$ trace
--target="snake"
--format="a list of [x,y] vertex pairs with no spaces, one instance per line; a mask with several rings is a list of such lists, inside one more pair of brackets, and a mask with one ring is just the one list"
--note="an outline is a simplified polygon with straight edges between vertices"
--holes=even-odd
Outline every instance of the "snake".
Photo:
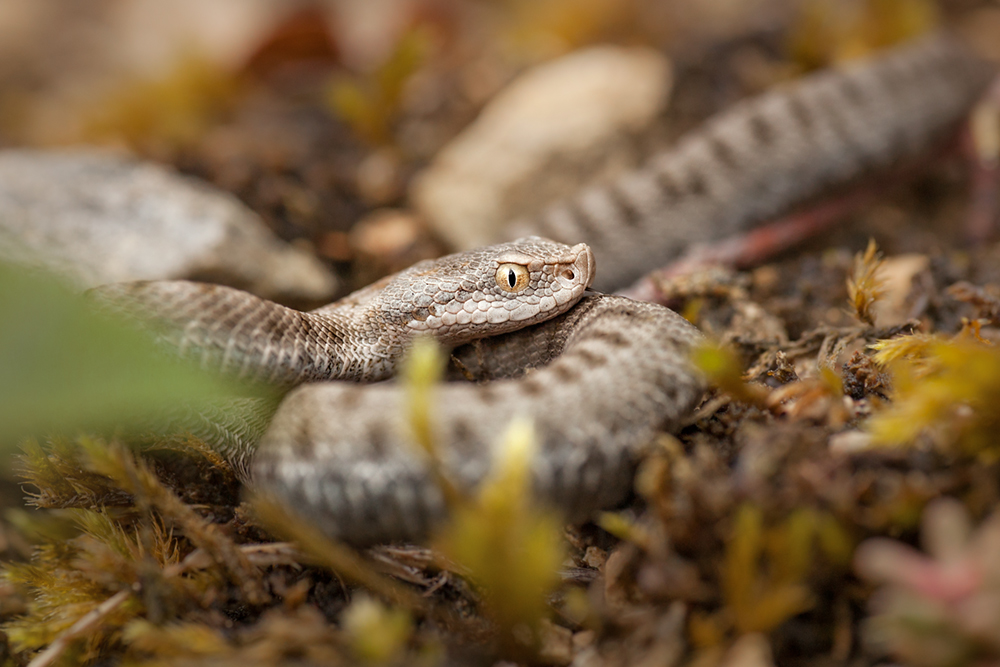
[[[827,191],[921,153],[951,135],[989,85],[994,70],[950,36],[936,33],[867,60],[810,75],[725,110],[640,167],[527,218],[513,221],[501,233],[514,239],[420,263],[315,311],[300,312],[229,287],[181,281],[128,283],[101,287],[93,293],[100,303],[129,314],[164,345],[209,370],[280,388],[285,394],[278,407],[262,407],[256,398],[192,409],[186,428],[216,447],[255,492],[276,501],[332,538],[357,546],[424,539],[449,515],[449,503],[440,475],[463,494],[474,494],[495,469],[508,427],[517,417],[531,422],[536,442],[529,465],[533,497],[578,522],[626,500],[639,459],[658,432],[678,430],[704,395],[705,381],[691,360],[691,352],[704,338],[694,326],[666,307],[604,292],[626,285],[695,242],[737,233]],[[434,459],[416,445],[407,414],[407,387],[392,379],[417,336],[431,336],[451,353],[453,374],[465,378],[434,387],[428,412]]]

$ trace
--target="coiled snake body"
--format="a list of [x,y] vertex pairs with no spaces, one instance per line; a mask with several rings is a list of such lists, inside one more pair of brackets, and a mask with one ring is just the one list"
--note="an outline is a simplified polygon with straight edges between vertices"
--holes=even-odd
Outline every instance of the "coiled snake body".
[[[253,440],[270,415],[251,402],[227,414],[205,407],[200,429],[259,489],[315,523],[332,536],[358,545],[424,537],[445,510],[442,493],[404,424],[403,392],[395,383],[356,384],[390,378],[415,333],[434,334],[472,376],[487,384],[448,383],[440,388],[433,410],[434,433],[446,475],[461,489],[473,490],[489,471],[494,449],[513,416],[531,417],[540,443],[531,468],[537,494],[576,519],[621,501],[628,492],[637,454],[658,429],[673,429],[702,395],[702,382],[687,356],[701,334],[679,316],[660,306],[584,291],[596,279],[592,250],[532,237],[423,263],[312,313],[300,313],[233,289],[181,282],[125,284],[100,288],[99,299],[150,317],[162,338],[204,366],[254,380],[295,388],[282,402],[255,451]],[[852,69],[809,77],[791,87],[743,103],[716,118],[641,169],[515,225],[555,238],[590,241],[602,265],[602,287],[623,286],[693,242],[733,233],[823,190],[922,150],[955,126],[987,86],[992,71],[947,37],[933,36]]]

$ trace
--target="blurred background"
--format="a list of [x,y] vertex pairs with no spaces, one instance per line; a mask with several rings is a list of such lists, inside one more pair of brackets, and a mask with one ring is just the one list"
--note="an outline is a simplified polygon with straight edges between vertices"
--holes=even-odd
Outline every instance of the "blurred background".
[[408,208],[411,179],[517,74],[545,60],[597,43],[650,47],[671,57],[673,86],[650,123],[633,131],[621,161],[633,163],[731,101],[810,70],[864,54],[945,22],[969,24],[986,39],[1000,33],[997,3],[971,0],[717,0],[698,2],[663,0],[359,0],[217,0],[213,2],[140,0],[6,0],[0,4],[0,147],[93,144],[171,165],[233,193],[261,215],[279,236],[315,253],[341,275],[342,292],[446,248]]
[[[63,427],[73,436],[99,414],[117,423],[124,404],[139,408],[189,395],[202,385],[155,367],[150,350],[121,354],[131,339],[90,322],[91,311],[61,292],[50,295],[4,263],[4,224],[27,237],[54,215],[117,211],[126,226],[138,219],[187,230],[259,215],[268,229],[292,246],[270,245],[315,263],[322,287],[287,303],[315,306],[423,258],[441,255],[480,217],[498,224],[595,179],[637,164],[712,114],[749,95],[948,24],[1000,61],[1000,5],[994,0],[318,0],[0,0],[0,456],[0,558],[14,563],[49,554],[50,582],[37,574],[32,595],[0,578],[0,619],[33,614],[4,626],[0,662],[8,665],[7,636],[17,651],[40,649],[77,618],[50,623],[61,595],[82,595],[91,606],[120,590],[137,590],[130,571],[109,559],[83,574],[66,537],[95,529],[47,522],[55,514],[23,510],[25,490],[39,507],[97,508],[74,449],[60,442],[24,445],[19,464],[7,464],[23,436]],[[607,595],[574,627],[573,651],[595,641],[591,626],[639,628],[601,649],[616,664],[629,664],[632,648],[650,664],[676,664],[682,630],[710,665],[740,633],[770,633],[779,664],[862,664],[885,657],[858,657],[856,638],[869,592],[848,575],[854,544],[871,535],[914,536],[924,503],[939,494],[963,492],[976,519],[997,505],[997,455],[938,460],[922,449],[908,458],[854,461],[826,444],[843,426],[843,387],[805,393],[819,409],[738,431],[735,422],[757,409],[728,412],[731,422],[698,433],[689,458],[676,442],[662,475],[680,471],[659,500],[696,510],[647,534],[627,534],[607,587],[595,578],[616,543],[595,529],[569,538],[579,555],[565,580]],[[846,305],[845,277],[871,234],[890,256],[908,252],[904,297],[917,284],[927,331],[956,332],[975,309],[940,293],[956,280],[1000,284],[1000,252],[993,246],[971,260],[944,240],[960,233],[969,198],[962,166],[941,160],[902,192],[890,192],[799,256],[746,274],[678,287],[700,327],[757,353],[810,333],[858,328]],[[244,520],[235,479],[181,465],[157,469],[168,487],[241,544],[262,539]],[[295,562],[288,575],[289,610],[307,599],[324,613],[269,630],[279,648],[258,664],[280,664],[288,634],[314,647],[347,604],[343,583],[319,571],[303,575]],[[107,169],[101,196],[90,198],[92,183],[75,171],[72,195],[65,173],[47,163],[35,169],[31,153],[3,164],[11,149],[86,147],[157,164],[215,186],[211,191],[133,164]],[[228,631],[260,616],[234,588],[217,593],[215,582],[196,606],[225,612],[192,619]],[[883,405],[882,376],[863,358],[844,371],[860,399]],[[966,638],[1000,626],[1000,601],[992,578],[991,615],[983,622],[978,601],[953,646],[967,658]],[[219,271],[158,276],[213,279],[257,257],[225,246],[205,251],[225,265]],[[419,584],[442,600],[467,599],[469,590],[434,572]],[[912,625],[909,603],[900,605],[900,655],[930,626]],[[1000,390],[1000,361],[991,356],[983,402],[994,407]],[[651,606],[630,606],[620,582],[635,573]],[[783,355],[757,369],[764,376],[799,380]],[[169,255],[159,240],[126,246],[128,258]],[[489,116],[493,129],[458,149],[474,120]],[[898,554],[883,561],[887,571],[926,573]],[[70,233],[59,241],[73,253],[103,257]],[[777,566],[757,576],[766,523],[766,550]],[[28,199],[37,218],[18,229],[16,216]],[[218,191],[236,196],[252,213],[234,213]],[[952,593],[944,586],[942,624],[951,624]],[[835,557],[812,559],[813,534]],[[392,573],[434,569],[427,561],[413,560]],[[956,525],[953,508],[936,521],[937,532]],[[149,619],[172,619],[171,614],[149,602]],[[998,302],[976,294],[966,298],[982,310]],[[909,664],[972,664],[928,657]],[[131,500],[117,491],[108,506],[129,507]],[[687,600],[695,611],[686,622],[677,599]],[[586,59],[561,58],[603,44]],[[533,86],[510,85],[535,71]],[[804,343],[797,355],[811,359],[817,352]],[[111,224],[105,242],[124,234]],[[995,569],[995,547],[982,558]],[[952,384],[966,390],[964,369]],[[167,650],[183,644],[164,634]],[[812,616],[785,623],[813,606]],[[901,306],[900,324],[914,316]]]

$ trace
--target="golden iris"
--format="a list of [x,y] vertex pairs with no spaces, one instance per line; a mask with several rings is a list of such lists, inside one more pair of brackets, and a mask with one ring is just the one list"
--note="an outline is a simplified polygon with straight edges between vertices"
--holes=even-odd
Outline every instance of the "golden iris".
[[525,266],[511,263],[504,263],[499,266],[496,272],[495,277],[498,286],[506,292],[518,292],[524,289],[528,285],[529,279],[529,272]]

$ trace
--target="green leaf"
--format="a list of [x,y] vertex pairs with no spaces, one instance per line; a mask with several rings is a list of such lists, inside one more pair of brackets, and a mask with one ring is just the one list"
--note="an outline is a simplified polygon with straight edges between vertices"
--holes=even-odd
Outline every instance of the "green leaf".
[[0,263],[0,447],[9,447],[28,435],[69,433],[83,429],[101,430],[143,423],[176,405],[233,392],[233,385],[176,360],[156,347],[150,338],[127,324],[99,313],[92,302],[48,276],[15,265]]

